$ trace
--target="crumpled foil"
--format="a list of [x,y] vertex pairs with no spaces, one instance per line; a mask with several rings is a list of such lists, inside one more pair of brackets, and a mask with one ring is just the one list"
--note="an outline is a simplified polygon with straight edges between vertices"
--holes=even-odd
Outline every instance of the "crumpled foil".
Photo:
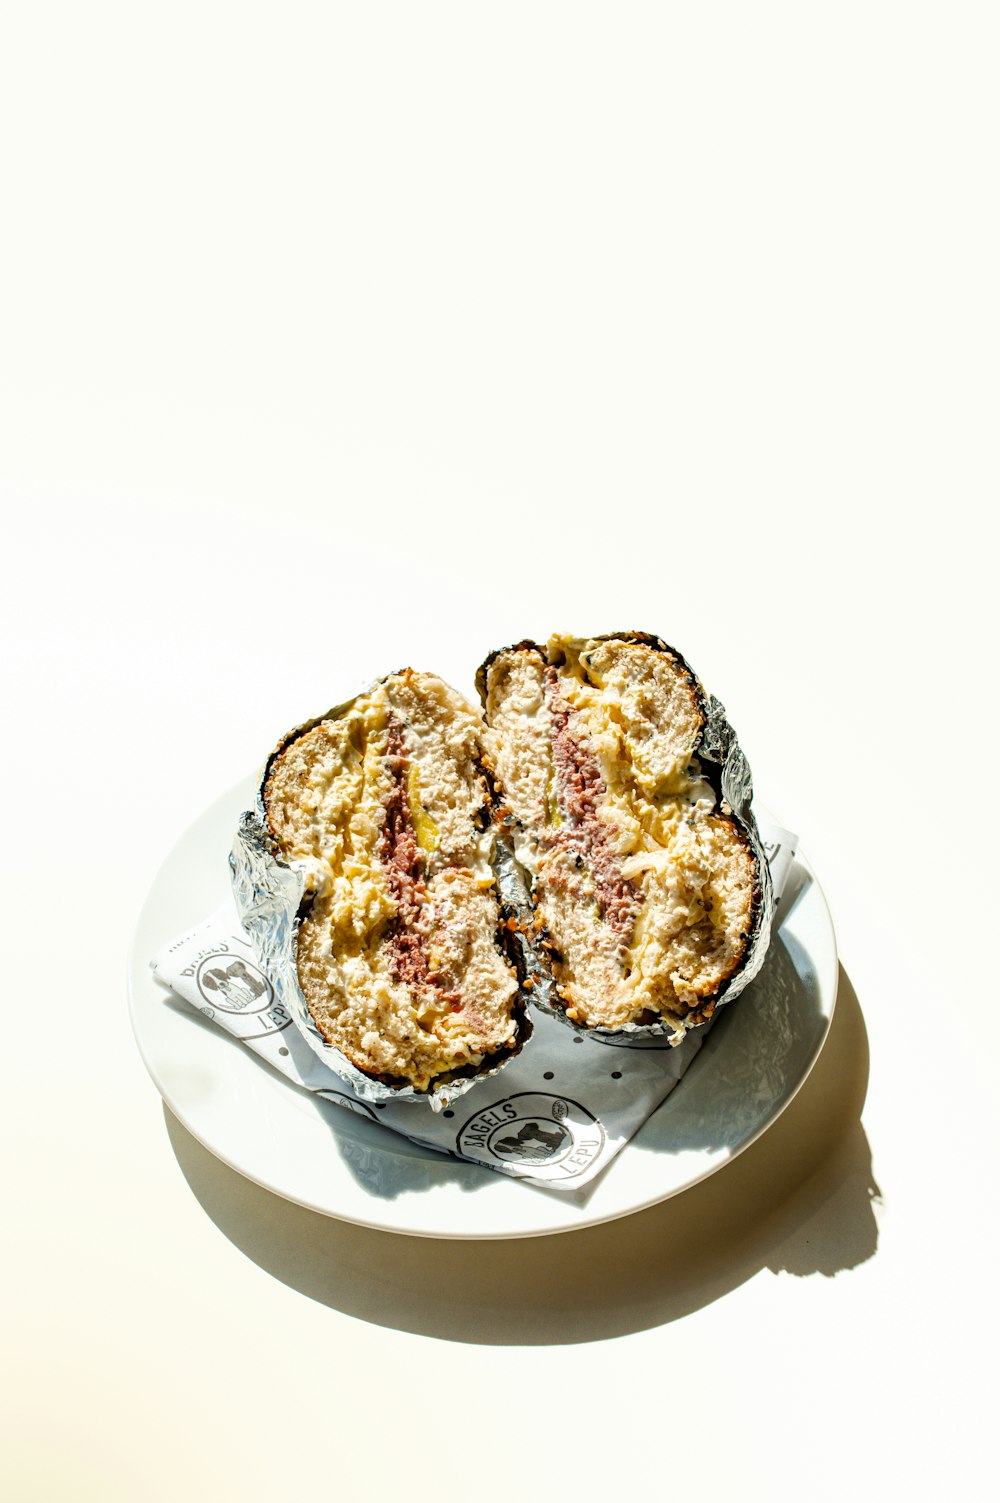
[[[616,1030],[588,1026],[568,1018],[556,996],[555,983],[539,944],[530,936],[522,941],[526,970],[533,983],[531,1002],[580,1034],[611,1045],[647,1048],[679,1046],[691,1032],[705,1033],[714,1025],[722,1006],[734,1000],[759,973],[768,950],[776,905],[768,861],[752,808],[753,786],[751,770],[722,704],[715,696],[707,694],[680,653],[669,647],[693,679],[704,704],[706,723],[694,752],[708,778],[746,836],[757,862],[757,882],[751,916],[751,932],[746,959],[739,971],[720,987],[713,1016],[704,1022],[676,1027],[667,1021],[650,1024],[626,1023]],[[504,847],[497,864],[498,885],[506,902],[519,912],[533,909],[531,876],[517,860],[511,847]],[[504,648],[487,656],[476,678],[485,709],[485,668]],[[614,638],[664,643],[639,633],[610,633],[596,641]]]
[[[516,1044],[491,1064],[447,1075],[424,1091],[408,1085],[394,1086],[364,1073],[320,1034],[299,984],[296,960],[299,925],[308,882],[309,862],[279,859],[267,823],[262,794],[273,759],[297,737],[325,720],[338,718],[376,685],[372,683],[350,700],[309,721],[286,735],[264,765],[258,784],[254,808],[241,815],[229,859],[236,908],[261,967],[273,985],[276,999],[285,1006],[301,1034],[324,1063],[350,1084],[357,1095],[373,1103],[407,1100],[429,1102],[435,1113],[451,1105],[480,1080],[495,1076],[521,1049],[533,1031],[525,991],[520,989],[516,1004],[518,1028]],[[527,924],[531,914],[514,903],[502,890],[504,903],[518,921]],[[506,859],[499,855],[502,838],[495,841],[495,859]],[[501,903],[501,921],[507,917]],[[519,980],[524,973],[518,964]]]

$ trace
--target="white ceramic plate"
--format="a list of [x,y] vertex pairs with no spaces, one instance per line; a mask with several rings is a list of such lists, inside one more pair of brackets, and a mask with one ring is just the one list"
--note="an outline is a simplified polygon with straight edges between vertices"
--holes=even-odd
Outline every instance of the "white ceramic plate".
[[568,1193],[534,1187],[409,1144],[387,1129],[290,1085],[235,1041],[152,981],[148,960],[170,939],[218,907],[228,887],[227,857],[238,815],[253,799],[250,780],[221,798],[192,825],[166,860],[153,885],[135,930],[129,968],[131,1018],[142,1057],[164,1100],[192,1135],[233,1169],[277,1194],[322,1213],[384,1230],[441,1237],[518,1237],[574,1229],[625,1215],[678,1193],[725,1165],[774,1122],[805,1080],[826,1038],[836,1001],[837,955],[829,910],[808,862],[797,857],[779,909],[780,924],[761,975],[721,1017],[679,1085],[593,1185]]

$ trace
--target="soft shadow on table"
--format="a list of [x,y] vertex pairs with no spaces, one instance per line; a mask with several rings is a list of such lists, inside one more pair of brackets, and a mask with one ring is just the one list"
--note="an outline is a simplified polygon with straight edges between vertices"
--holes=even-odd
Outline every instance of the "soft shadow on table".
[[860,1117],[868,1081],[868,1038],[856,995],[842,967],[838,1003],[826,1045],[810,1077],[781,1118],[747,1151],[701,1184],[649,1210],[597,1227],[526,1240],[444,1241],[374,1231],[325,1217],[284,1201],[233,1172],[197,1143],[164,1107],[168,1131],[180,1167],[203,1208],[234,1245],[263,1269],[308,1297],[363,1321],[448,1340],[515,1345],[557,1344],[599,1340],[662,1325],[698,1310],[766,1269],[773,1274],[833,1276],[854,1268],[876,1254],[877,1230],[872,1203],[880,1195]]

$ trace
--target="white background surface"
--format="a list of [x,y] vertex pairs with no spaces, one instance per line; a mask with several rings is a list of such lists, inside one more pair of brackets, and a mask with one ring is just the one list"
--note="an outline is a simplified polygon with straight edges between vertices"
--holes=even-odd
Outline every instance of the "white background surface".
[[[4,621],[6,1010],[3,1460],[16,1499],[153,1499],[443,1496],[473,1468],[478,1496],[818,1498],[988,1496],[997,1304],[995,865],[993,792],[998,353],[997,38],[994,6],[862,5],[51,6],[7,10],[0,49],[0,493],[5,504]],[[828,1051],[787,1117],[741,1160],[675,1202],[614,1225],[527,1244],[446,1246],[353,1229],[286,1206],[218,1165],[164,1115],[127,1032],[123,972],[129,931],[163,854],[198,811],[257,763],[287,726],[405,658],[466,686],[486,647],[527,634],[627,626],[661,632],[728,704],[767,804],[801,834],[834,908],[846,978]]]

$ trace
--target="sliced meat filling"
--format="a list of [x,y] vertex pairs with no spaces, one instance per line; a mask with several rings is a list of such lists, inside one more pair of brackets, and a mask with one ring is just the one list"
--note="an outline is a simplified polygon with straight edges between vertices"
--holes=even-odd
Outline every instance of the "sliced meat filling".
[[426,857],[420,847],[412,816],[408,788],[412,767],[401,724],[395,718],[389,721],[386,758],[392,778],[378,850],[386,872],[389,894],[396,908],[385,943],[394,979],[422,993],[434,993],[441,1002],[456,1011],[462,1008],[462,993],[447,989],[443,972],[432,969],[429,952],[431,934],[447,927],[447,919],[434,909],[425,879]]
[[558,804],[570,823],[552,832],[546,832],[546,840],[552,846],[578,852],[584,869],[592,878],[599,915],[622,943],[627,943],[639,912],[641,898],[634,885],[622,875],[621,862],[612,845],[608,826],[598,819],[598,810],[607,793],[597,762],[586,741],[573,733],[572,725],[576,712],[571,704],[560,695],[556,670],[550,667],[546,674],[546,692],[551,715],[550,728]]

